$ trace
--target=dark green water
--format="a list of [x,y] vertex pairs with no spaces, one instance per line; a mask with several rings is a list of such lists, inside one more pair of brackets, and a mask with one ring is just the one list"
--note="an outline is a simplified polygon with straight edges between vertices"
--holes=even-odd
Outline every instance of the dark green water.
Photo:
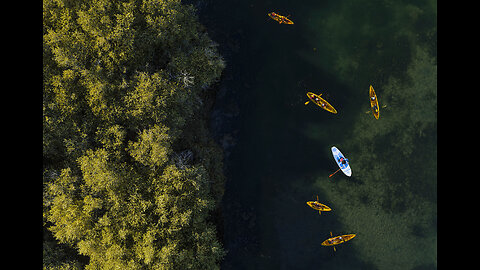
[[[212,119],[212,129],[218,142],[225,147],[226,190],[223,201],[224,229],[224,244],[228,253],[222,265],[224,269],[436,269],[437,265],[437,146],[436,104],[437,100],[436,31],[436,1],[247,1],[224,0],[200,5],[200,18],[227,61]],[[327,176],[338,168],[329,150],[335,144],[349,159],[353,174],[350,178],[340,172],[331,178]],[[335,116],[312,104],[305,106],[307,90],[321,94],[339,111]],[[357,237],[333,250],[319,244],[330,236],[330,230],[335,235],[355,233]],[[370,84],[374,86],[381,107],[380,119],[376,120],[369,111],[368,90]],[[306,205],[306,201],[313,200],[318,196],[320,201],[334,209],[321,215]],[[291,14],[294,25],[280,25],[266,16],[272,11],[285,15]]]

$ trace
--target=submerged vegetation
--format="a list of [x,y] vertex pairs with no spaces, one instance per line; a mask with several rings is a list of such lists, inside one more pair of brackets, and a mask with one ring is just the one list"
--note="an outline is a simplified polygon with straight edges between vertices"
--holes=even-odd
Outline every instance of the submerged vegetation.
[[[369,1],[346,1],[338,4],[342,17],[328,16],[321,19],[325,26],[319,31],[331,37],[325,45],[327,53],[321,54],[326,61],[318,61],[319,65],[331,65],[338,79],[352,89],[351,94],[363,102],[351,111],[355,112],[347,121],[352,124],[339,146],[349,158],[353,174],[351,179],[326,185],[329,180],[323,176],[316,178],[315,184],[325,195],[324,201],[337,213],[343,230],[357,233],[362,240],[351,242],[358,257],[380,269],[398,269],[435,268],[437,263],[436,243],[437,239],[436,203],[437,173],[436,151],[437,113],[436,1],[419,1],[415,3],[394,3],[379,0],[373,9]],[[374,119],[368,103],[368,87],[371,83],[374,87],[381,107],[379,120]],[[327,134],[317,135],[316,140],[329,141]],[[347,40],[355,46],[342,46]]]
[[382,94],[379,98],[380,104],[388,104],[377,121],[371,114],[358,113],[349,141],[344,143],[342,149],[348,149],[349,157],[352,163],[354,178],[349,181],[340,181],[334,185],[321,185],[322,190],[336,203],[331,207],[337,210],[345,230],[354,231],[358,234],[364,236],[362,246],[357,249],[360,256],[376,265],[378,269],[412,269],[420,265],[436,265],[436,199],[437,178],[436,151],[436,132],[437,68],[434,58],[421,48],[417,48],[412,61],[406,72],[406,79],[401,81],[393,77],[382,88]]
[[182,4],[180,0],[93,0],[87,1],[43,0],[43,107],[44,269],[143,269],[217,269],[225,253],[217,237],[213,213],[223,193],[222,157],[219,147],[209,138],[206,122],[208,100],[212,95],[211,86],[218,80],[225,65],[213,42],[198,22],[192,6]]

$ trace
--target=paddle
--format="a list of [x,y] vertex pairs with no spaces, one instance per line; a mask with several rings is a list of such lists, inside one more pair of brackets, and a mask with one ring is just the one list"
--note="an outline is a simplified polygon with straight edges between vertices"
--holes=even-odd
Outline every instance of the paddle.
[[[387,108],[387,105],[382,105],[381,108]],[[369,110],[364,113],[367,114],[371,112],[371,110]]]
[[[319,202],[318,198],[318,194],[317,196],[317,198],[316,202]],[[323,211],[319,210],[319,215],[321,215],[321,212]]]
[[329,175],[329,179],[331,177],[335,174],[340,170],[342,169],[340,167],[338,170],[333,173]]
[[[333,236],[333,235],[331,231],[330,234],[332,238]],[[334,245],[333,248],[335,252],[336,250],[336,249]]]

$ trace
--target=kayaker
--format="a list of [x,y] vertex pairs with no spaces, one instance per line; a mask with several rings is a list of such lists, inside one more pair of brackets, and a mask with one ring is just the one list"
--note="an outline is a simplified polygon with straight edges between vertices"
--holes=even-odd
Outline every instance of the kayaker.
[[342,157],[341,156],[340,161],[342,164],[346,164],[347,161],[346,158]]
[[371,99],[373,102],[375,100],[375,96],[372,96]]
[[375,105],[374,104],[373,108],[376,113],[378,111],[378,107]]

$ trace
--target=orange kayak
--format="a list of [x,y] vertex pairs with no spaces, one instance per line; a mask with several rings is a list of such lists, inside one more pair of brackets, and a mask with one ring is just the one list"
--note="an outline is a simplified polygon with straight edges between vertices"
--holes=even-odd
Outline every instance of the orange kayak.
[[312,208],[316,210],[323,211],[331,211],[331,208],[325,205],[320,203],[317,201],[308,201],[307,204]]
[[319,211],[321,215],[322,210],[323,211],[331,211],[331,208],[325,205],[320,203],[317,201],[308,201],[307,204],[308,205],[312,208]]
[[379,117],[379,107],[377,98],[376,94],[372,85],[370,85],[369,94],[370,98],[370,102],[372,110],[373,113],[375,118],[378,119]]
[[[323,109],[335,114],[337,114],[337,113],[336,109],[325,100],[319,96],[323,95],[322,94],[318,95],[311,92],[307,92],[307,96],[310,100]],[[308,102],[304,104],[308,104]]]
[[268,16],[276,21],[280,24],[294,24],[293,21],[292,21],[286,17],[278,14],[274,12],[270,12],[272,13],[268,13]]
[[321,243],[321,245],[326,246],[332,246],[347,242],[348,241],[352,239],[357,235],[355,234],[348,234],[346,235],[342,235],[334,237],[329,238]]

